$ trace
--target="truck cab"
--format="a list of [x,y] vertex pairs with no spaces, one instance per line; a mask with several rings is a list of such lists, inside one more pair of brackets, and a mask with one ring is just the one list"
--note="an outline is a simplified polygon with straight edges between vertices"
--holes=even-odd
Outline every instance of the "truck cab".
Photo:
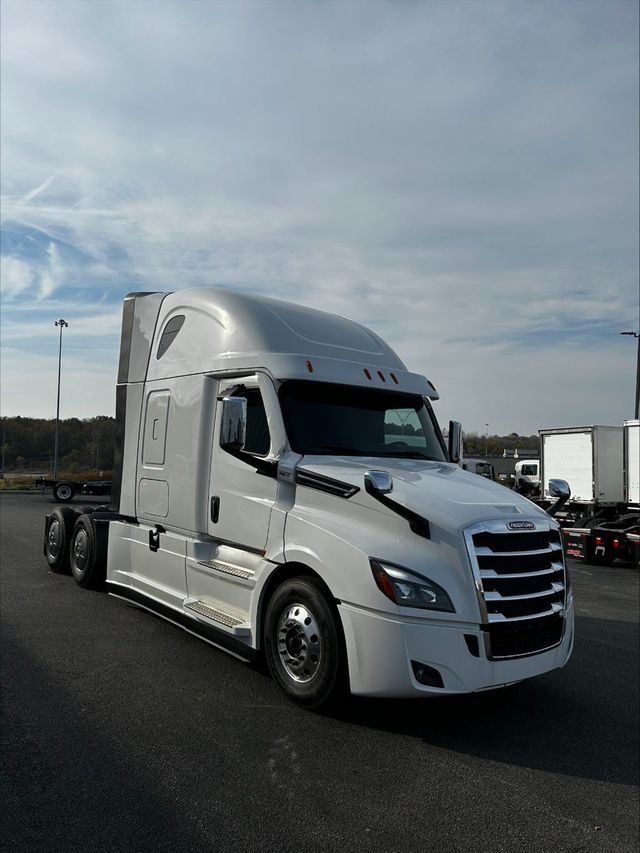
[[[275,680],[291,699],[311,708],[326,703],[346,689],[358,695],[403,697],[455,694],[500,687],[565,665],[573,642],[573,604],[558,524],[518,494],[459,467],[460,425],[452,425],[446,446],[432,406],[439,396],[428,378],[409,372],[395,352],[375,333],[348,319],[274,300],[208,288],[163,294],[132,294],[125,300],[117,399],[118,444],[110,513],[106,519],[105,574],[109,593],[151,610],[246,661],[263,653]],[[83,581],[83,566],[75,566],[73,537],[69,557],[77,580]]]

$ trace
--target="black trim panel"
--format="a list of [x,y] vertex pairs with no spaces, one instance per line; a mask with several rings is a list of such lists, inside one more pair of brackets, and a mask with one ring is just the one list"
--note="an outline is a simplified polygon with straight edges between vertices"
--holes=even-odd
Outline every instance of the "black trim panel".
[[221,446],[221,450],[242,462],[255,469],[257,473],[268,476],[273,478],[277,478],[277,466],[278,464],[276,460],[269,460],[243,450],[227,448]]
[[429,521],[406,507],[391,499],[386,495],[375,491],[367,489],[367,491],[373,498],[398,515],[407,521],[412,532],[426,539],[430,539],[430,526]]
[[215,543],[235,548],[243,551],[261,556],[265,556],[265,550],[224,539],[213,536],[211,537]]
[[304,469],[298,468],[296,471],[296,483],[317,490],[347,499],[351,498],[360,491],[359,487]]
[[112,511],[119,512],[120,508],[123,468],[127,398],[127,385],[123,384],[116,387],[116,420],[114,434],[114,449],[110,507]]
[[253,649],[215,628],[204,624],[185,614],[146,596],[139,592],[123,585],[107,582],[107,590],[111,594],[147,609],[204,640],[209,642],[241,658],[247,662],[254,660],[257,655],[257,650]]

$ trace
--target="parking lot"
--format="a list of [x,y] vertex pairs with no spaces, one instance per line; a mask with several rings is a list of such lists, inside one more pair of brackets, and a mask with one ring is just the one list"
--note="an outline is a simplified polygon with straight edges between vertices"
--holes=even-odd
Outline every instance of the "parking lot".
[[350,701],[333,716],[302,711],[287,701],[261,669],[245,665],[152,615],[101,593],[80,590],[70,577],[49,573],[42,552],[43,520],[54,504],[38,495],[1,495],[2,731],[2,849],[38,851],[94,850],[277,851],[638,851],[638,571],[628,564],[604,568],[570,562],[577,610],[575,651],[567,668],[502,691],[434,701]]

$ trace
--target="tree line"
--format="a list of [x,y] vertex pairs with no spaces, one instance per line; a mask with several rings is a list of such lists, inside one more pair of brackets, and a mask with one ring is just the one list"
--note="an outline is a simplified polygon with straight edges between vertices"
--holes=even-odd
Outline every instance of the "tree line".
[[[99,416],[87,419],[68,418],[60,421],[59,432],[59,470],[67,472],[111,471],[113,464],[115,419],[108,416]],[[11,471],[29,470],[52,471],[55,440],[55,420],[23,417],[2,417],[2,441],[4,470]],[[476,433],[464,433],[464,451],[466,457],[485,456],[485,442],[488,456],[501,457],[504,450],[538,450],[538,435],[522,436],[515,433],[504,436],[493,435],[485,437]]]
[[505,449],[511,454],[514,450],[523,451],[534,451],[537,455],[539,451],[539,435],[522,436],[517,433],[511,433],[505,436],[493,435],[485,436],[472,432],[463,434],[464,450],[465,457],[485,457],[485,445],[489,457],[502,457]]
[[[67,472],[111,471],[113,463],[115,419],[108,416],[98,416],[88,419],[69,418],[59,420],[58,450],[59,470]],[[0,434],[4,471],[52,471],[55,442],[55,419],[43,419],[17,416],[2,418]]]

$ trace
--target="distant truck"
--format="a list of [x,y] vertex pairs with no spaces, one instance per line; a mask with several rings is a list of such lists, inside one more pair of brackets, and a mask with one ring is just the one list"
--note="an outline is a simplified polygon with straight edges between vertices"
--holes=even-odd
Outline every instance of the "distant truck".
[[464,458],[461,463],[461,467],[465,470],[490,480],[495,481],[496,479],[494,466],[490,463],[482,459]]
[[[151,611],[245,661],[263,655],[275,681],[292,700],[316,708],[350,690],[353,694],[382,697],[441,696],[497,688],[565,666],[573,646],[573,602],[559,526],[553,518],[514,492],[460,469],[461,426],[451,421],[446,445],[431,405],[439,396],[427,377],[409,372],[397,354],[377,334],[345,318],[276,300],[210,288],[130,295],[125,299],[116,398],[116,435],[111,510],[79,514],[69,506],[58,507],[47,517],[43,549],[52,572],[70,571],[82,588],[106,584],[110,594]],[[560,500],[568,498],[566,483],[551,485]]]
[[517,485],[521,479],[525,483],[533,487],[539,487],[540,481],[539,459],[528,459],[516,462],[515,467],[515,481]]
[[571,485],[572,496],[559,518],[564,527],[567,551],[572,556],[596,563],[610,564],[617,558],[633,561],[637,565],[638,557],[635,537],[640,531],[639,515],[640,505],[640,420],[624,421],[623,426],[595,426],[540,430],[542,498],[549,499],[549,480],[560,476]]
[[51,488],[55,500],[60,503],[66,503],[72,501],[76,494],[85,495],[110,495],[112,485],[111,481],[81,481],[66,479],[55,479],[42,477],[35,480],[34,484],[43,488]]

